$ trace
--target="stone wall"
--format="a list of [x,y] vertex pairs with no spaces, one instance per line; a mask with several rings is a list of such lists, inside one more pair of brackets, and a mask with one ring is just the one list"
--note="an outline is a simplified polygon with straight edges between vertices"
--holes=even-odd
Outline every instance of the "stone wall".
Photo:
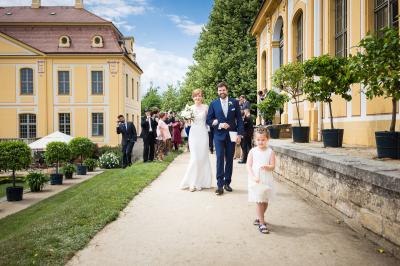
[[277,159],[275,172],[277,177],[295,186],[316,200],[321,202],[336,215],[341,217],[349,226],[389,252],[400,258],[400,169],[392,165],[377,161],[334,154],[329,154],[326,149],[307,149],[291,144],[272,143]]

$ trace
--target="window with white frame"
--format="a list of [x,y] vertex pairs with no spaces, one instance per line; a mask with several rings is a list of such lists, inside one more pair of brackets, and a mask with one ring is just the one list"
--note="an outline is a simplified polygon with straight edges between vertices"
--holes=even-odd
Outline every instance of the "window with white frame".
[[20,70],[20,94],[23,95],[33,95],[33,69],[29,68],[23,68],[21,69]]
[[347,0],[335,0],[335,55],[337,56],[346,57],[347,55]]
[[20,114],[19,117],[19,132],[20,138],[36,138],[36,115],[34,114]]
[[59,131],[65,134],[70,135],[71,135],[71,132],[70,113],[59,113]]
[[91,71],[91,76],[92,94],[95,95],[102,95],[103,93],[103,71]]
[[92,136],[103,136],[104,134],[104,126],[103,113],[92,113]]
[[70,93],[70,80],[69,71],[58,71],[58,94],[61,95],[69,95]]

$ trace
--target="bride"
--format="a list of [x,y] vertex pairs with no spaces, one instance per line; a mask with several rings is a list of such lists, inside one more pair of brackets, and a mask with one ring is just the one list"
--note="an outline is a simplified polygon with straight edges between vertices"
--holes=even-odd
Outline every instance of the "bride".
[[208,108],[207,105],[202,104],[203,100],[203,92],[199,89],[197,89],[192,92],[192,98],[195,104],[192,107],[194,118],[191,126],[188,140],[189,144],[191,158],[187,169],[183,179],[180,185],[181,189],[189,188],[191,192],[205,188],[211,188],[211,178],[212,180],[211,167],[209,157],[209,151],[208,132],[206,124],[206,120]]

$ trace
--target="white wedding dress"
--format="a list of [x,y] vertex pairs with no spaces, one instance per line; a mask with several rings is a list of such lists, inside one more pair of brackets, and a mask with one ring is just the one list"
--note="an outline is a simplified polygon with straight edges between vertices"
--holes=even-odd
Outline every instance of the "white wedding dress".
[[197,106],[195,104],[193,107],[194,118],[189,133],[190,161],[183,179],[180,184],[180,188],[183,189],[187,188],[199,190],[203,188],[210,188],[212,179],[211,166],[209,156],[209,143],[208,132],[206,124],[206,119],[208,108],[206,105]]

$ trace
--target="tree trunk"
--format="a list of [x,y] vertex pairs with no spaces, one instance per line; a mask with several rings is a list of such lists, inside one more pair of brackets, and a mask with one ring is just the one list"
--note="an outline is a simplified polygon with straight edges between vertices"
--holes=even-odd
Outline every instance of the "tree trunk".
[[83,155],[79,156],[81,157],[81,167],[83,164]]
[[56,165],[56,174],[58,174],[58,168],[59,164],[57,160]]
[[301,126],[301,122],[300,119],[301,121],[300,116],[299,109],[299,105],[298,98],[296,102],[296,106],[298,121],[300,128]]
[[16,185],[15,169],[13,169],[12,178],[13,176],[13,187],[17,186]]
[[396,117],[397,107],[397,102],[395,98],[393,96],[392,101],[392,119],[390,128],[390,132],[395,132]]
[[330,115],[331,129],[334,129],[333,123],[333,119],[332,110],[331,101],[328,102],[329,107]]

